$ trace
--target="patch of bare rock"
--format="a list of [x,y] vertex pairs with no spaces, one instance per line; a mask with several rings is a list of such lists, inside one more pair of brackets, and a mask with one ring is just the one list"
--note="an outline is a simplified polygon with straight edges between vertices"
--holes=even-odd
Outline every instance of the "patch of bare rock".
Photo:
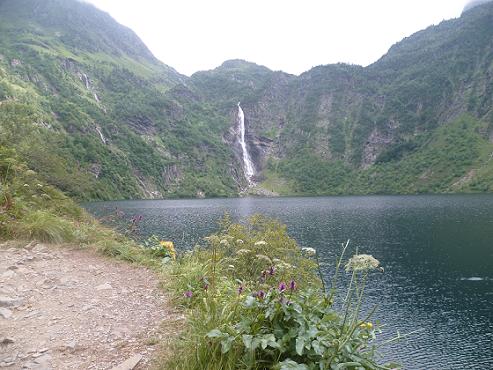
[[184,316],[172,309],[164,292],[158,287],[159,281],[155,274],[146,269],[100,256],[92,251],[57,247],[31,243],[22,248],[0,243],[0,368],[15,369],[144,369],[149,367],[158,349],[157,343],[168,342],[179,330]]

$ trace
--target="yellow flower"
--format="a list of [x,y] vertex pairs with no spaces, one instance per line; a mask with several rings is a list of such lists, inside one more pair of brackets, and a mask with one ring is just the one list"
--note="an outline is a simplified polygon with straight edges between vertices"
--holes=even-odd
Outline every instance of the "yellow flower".
[[373,328],[373,324],[370,322],[364,322],[360,324],[360,328],[361,327],[364,329],[365,328],[369,330],[371,330]]
[[161,246],[167,250],[169,254],[172,259],[176,259],[176,251],[174,247],[174,243],[171,241],[166,241],[162,240],[159,242]]

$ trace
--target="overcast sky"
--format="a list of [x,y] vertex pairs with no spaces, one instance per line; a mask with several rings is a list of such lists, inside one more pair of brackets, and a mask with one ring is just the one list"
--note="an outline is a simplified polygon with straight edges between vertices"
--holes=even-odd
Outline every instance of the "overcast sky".
[[157,58],[184,74],[190,75],[196,71],[215,68],[226,60],[240,58],[278,70],[298,74],[318,65],[340,62],[364,65],[371,64],[383,55],[391,45],[419,30],[442,21],[460,16],[466,0],[237,0],[87,0],[108,12],[119,22],[131,28],[141,37]]

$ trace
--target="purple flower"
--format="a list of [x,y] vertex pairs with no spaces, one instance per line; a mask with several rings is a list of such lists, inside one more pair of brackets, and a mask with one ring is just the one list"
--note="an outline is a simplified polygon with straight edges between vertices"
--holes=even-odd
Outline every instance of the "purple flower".
[[275,270],[274,266],[271,266],[269,270],[269,275],[272,276],[275,274]]
[[238,295],[241,295],[244,289],[243,285],[240,285],[237,291],[238,291]]
[[262,299],[265,297],[265,292],[262,290],[258,291],[256,294],[257,298]]
[[193,296],[193,292],[189,290],[184,292],[184,297],[189,298],[191,298]]
[[286,284],[283,282],[282,281],[279,285],[278,289],[281,293],[285,291],[286,289]]
[[291,280],[289,285],[289,289],[293,291],[294,290],[296,289],[296,282],[293,280]]

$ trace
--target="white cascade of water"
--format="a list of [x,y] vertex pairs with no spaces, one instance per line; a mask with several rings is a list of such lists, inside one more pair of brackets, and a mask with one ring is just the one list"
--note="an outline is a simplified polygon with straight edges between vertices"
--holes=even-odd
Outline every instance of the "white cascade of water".
[[95,128],[98,133],[103,144],[107,144],[107,140],[106,139],[101,131],[101,129],[100,128],[96,126]]
[[255,169],[249,153],[245,139],[245,124],[244,113],[239,102],[238,105],[238,117],[237,115],[239,130],[239,142],[242,149],[243,167],[244,173],[247,180],[250,185],[254,184],[253,183],[252,178],[255,173]]

